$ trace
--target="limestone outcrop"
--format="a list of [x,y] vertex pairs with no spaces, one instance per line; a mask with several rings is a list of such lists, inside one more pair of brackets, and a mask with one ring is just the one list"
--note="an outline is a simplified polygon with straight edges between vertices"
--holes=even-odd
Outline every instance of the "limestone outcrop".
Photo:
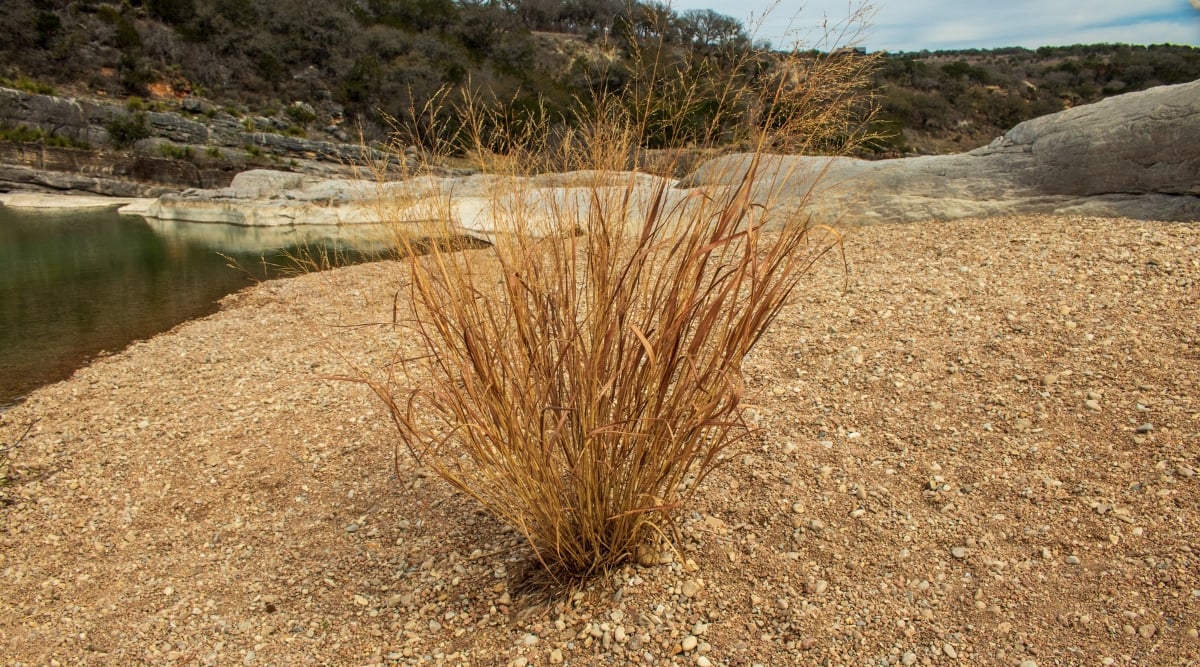
[[[760,164],[756,198],[777,202],[775,214],[782,217],[798,214],[801,207],[819,221],[875,222],[941,220],[980,216],[1037,213],[1071,213],[1128,218],[1188,221],[1200,220],[1200,81],[1122,95],[1022,123],[986,146],[960,155],[916,157],[885,161],[811,157],[769,157]],[[681,187],[707,187],[738,183],[751,162],[748,155],[735,155],[709,161],[681,183]]]
[[[863,223],[932,221],[981,216],[1052,213],[1186,221],[1200,220],[1200,81],[1196,82],[1128,94],[1020,124],[988,146],[964,154],[879,161],[824,157],[766,156],[761,159],[752,195],[775,225],[809,216],[817,222]],[[381,183],[260,170],[240,173],[228,188],[164,195],[145,214],[163,220],[217,222],[245,225],[341,225],[390,221],[410,224],[439,219],[465,232],[485,239],[504,227],[495,220],[506,213],[521,216],[535,227],[554,224],[555,212],[569,207],[581,224],[594,206],[617,206],[630,179],[635,179],[630,219],[636,221],[656,191],[666,186],[666,210],[686,221],[688,211],[707,197],[720,196],[739,184],[753,160],[749,155],[732,155],[705,162],[690,176],[679,181],[625,173],[576,172],[513,180],[494,176],[422,177],[406,181]]]

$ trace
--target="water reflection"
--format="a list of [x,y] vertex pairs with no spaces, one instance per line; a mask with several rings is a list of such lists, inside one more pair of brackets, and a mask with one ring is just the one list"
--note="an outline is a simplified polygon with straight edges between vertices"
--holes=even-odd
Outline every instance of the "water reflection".
[[113,211],[17,211],[0,207],[0,409],[40,385],[67,377],[85,361],[103,350],[115,351],[186,321],[215,311],[217,300],[256,281],[298,270],[291,258],[307,252],[335,256],[340,264],[361,261],[387,249],[387,232],[381,228],[247,228],[224,225],[153,221],[118,215]]

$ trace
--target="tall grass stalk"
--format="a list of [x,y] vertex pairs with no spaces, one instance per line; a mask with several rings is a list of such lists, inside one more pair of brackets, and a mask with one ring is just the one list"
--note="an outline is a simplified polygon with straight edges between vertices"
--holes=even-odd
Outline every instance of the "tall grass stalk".
[[[383,373],[363,378],[386,405],[404,446],[446,481],[526,537],[538,561],[557,578],[586,577],[620,563],[669,532],[671,521],[731,447],[749,432],[741,416],[743,362],[817,260],[838,246],[832,229],[812,227],[804,218],[780,219],[773,206],[781,194],[768,150],[851,149],[859,139],[871,59],[833,56],[781,58],[763,75],[745,73],[762,64],[747,54],[724,63],[691,62],[660,47],[626,91],[609,91],[582,105],[568,132],[534,113],[517,123],[471,94],[461,96],[456,112],[467,119],[454,141],[497,173],[485,197],[491,247],[463,253],[438,245],[416,247],[410,234],[397,234],[404,277],[401,298],[412,300],[413,316],[395,322],[419,348],[414,354],[399,347]],[[638,158],[652,135],[676,148],[735,146],[748,150],[739,175],[728,187],[681,191],[668,179],[638,172]],[[426,218],[441,221],[432,234],[452,234],[456,194],[450,190],[433,199]],[[693,124],[686,110],[702,104],[719,110],[704,127]],[[555,177],[527,178],[544,171],[568,171]]]

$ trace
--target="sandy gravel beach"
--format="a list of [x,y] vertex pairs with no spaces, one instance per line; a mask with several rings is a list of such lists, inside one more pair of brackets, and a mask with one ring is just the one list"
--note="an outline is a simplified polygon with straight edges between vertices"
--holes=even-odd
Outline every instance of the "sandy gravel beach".
[[394,462],[394,439],[380,407],[361,385],[321,378],[384,364],[396,345],[389,323],[400,267],[383,262],[262,284],[227,298],[221,312],[105,357],[0,416],[0,518],[0,665],[186,665],[413,664],[476,665],[1198,665],[1200,652],[1200,226],[1071,217],[1028,217],[851,229],[845,243],[847,266],[828,260],[797,295],[746,366],[750,419],[762,430],[730,455],[682,518],[679,539],[652,568],[629,566],[549,603],[518,594],[531,553],[519,540],[402,453]]

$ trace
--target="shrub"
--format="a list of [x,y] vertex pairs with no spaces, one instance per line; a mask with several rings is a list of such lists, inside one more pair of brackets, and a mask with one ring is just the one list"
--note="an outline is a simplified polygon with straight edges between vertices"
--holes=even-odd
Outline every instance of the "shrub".
[[[404,447],[447,482],[526,537],[537,561],[558,580],[587,577],[639,555],[646,555],[726,453],[749,432],[741,416],[742,364],[814,262],[838,245],[832,229],[809,226],[801,212],[776,206],[786,178],[766,151],[774,145],[801,152],[837,137],[845,150],[863,136],[857,114],[871,71],[871,58],[797,57],[776,61],[772,87],[713,70],[711,62],[644,68],[629,88],[589,103],[565,136],[536,108],[514,119],[510,109],[466,93],[453,113],[467,121],[440,145],[486,156],[499,182],[486,212],[493,226],[489,248],[467,255],[437,242],[428,247],[400,234],[404,288],[414,313],[393,322],[419,350],[397,350],[386,370],[348,379],[367,383],[387,407]],[[630,170],[648,139],[714,143],[736,118],[750,153],[731,163],[730,186],[678,191],[666,180]],[[428,234],[449,237],[453,193],[437,193],[421,217],[445,221]],[[691,117],[661,113],[662,109],[689,109],[714,95],[719,103],[699,130]],[[547,181],[567,188],[546,193],[530,173],[579,170]]]
[[195,149],[191,146],[182,146],[171,143],[162,143],[158,145],[158,151],[162,156],[173,159],[182,160],[192,160],[195,156]]
[[8,141],[26,143],[40,142],[46,146],[76,148],[89,148],[88,142],[46,132],[39,128],[33,128],[22,125],[12,125],[0,123],[0,141]]
[[116,148],[126,148],[141,140],[151,136],[151,132],[146,120],[145,112],[137,112],[132,114],[116,114],[111,117],[105,126],[110,141]]
[[8,78],[0,77],[0,87],[6,87],[36,94],[51,95],[55,94],[55,90],[53,86],[43,83],[19,74],[16,78]]

